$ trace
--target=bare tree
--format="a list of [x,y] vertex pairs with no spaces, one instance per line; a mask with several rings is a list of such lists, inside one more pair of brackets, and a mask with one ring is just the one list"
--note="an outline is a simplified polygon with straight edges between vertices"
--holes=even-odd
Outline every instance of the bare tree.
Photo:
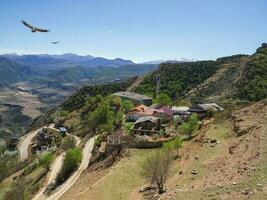
[[164,185],[168,178],[172,159],[171,158],[171,152],[168,150],[161,150],[163,151],[158,151],[149,157],[145,159],[145,160],[142,164],[142,174],[147,180],[151,182],[151,184],[156,184],[158,191],[160,194],[164,192]]

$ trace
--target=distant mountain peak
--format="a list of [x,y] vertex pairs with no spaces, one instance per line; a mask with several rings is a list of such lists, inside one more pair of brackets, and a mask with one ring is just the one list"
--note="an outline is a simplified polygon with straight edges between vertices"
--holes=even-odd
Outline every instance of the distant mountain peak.
[[169,63],[174,63],[189,62],[194,62],[199,61],[195,59],[181,58],[175,58],[173,59],[164,59],[149,61],[142,63],[143,64],[154,64]]

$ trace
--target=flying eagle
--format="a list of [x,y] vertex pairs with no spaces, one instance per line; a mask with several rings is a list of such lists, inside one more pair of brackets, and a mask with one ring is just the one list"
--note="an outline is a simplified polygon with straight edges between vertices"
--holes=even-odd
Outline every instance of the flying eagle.
[[32,26],[32,25],[28,23],[23,20],[20,21],[27,27],[30,28],[33,33],[38,32],[51,32],[47,29],[44,29]]
[[53,44],[57,44],[61,41],[54,41],[50,42]]

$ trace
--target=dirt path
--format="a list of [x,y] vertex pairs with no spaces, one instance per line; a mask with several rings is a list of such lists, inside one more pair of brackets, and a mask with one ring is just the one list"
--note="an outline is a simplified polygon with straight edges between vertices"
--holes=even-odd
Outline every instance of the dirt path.
[[65,182],[60,186],[57,189],[52,195],[47,198],[47,200],[56,200],[60,198],[77,180],[80,176],[81,174],[88,166],[92,151],[94,146],[95,138],[93,137],[94,138],[90,138],[85,145],[83,151],[83,158],[81,163],[77,171],[76,171],[68,178],[66,182]]
[[32,200],[42,200],[46,199],[46,195],[44,193],[47,188],[50,184],[54,182],[58,174],[62,167],[63,162],[65,154],[65,151],[58,156],[56,158],[52,164],[50,168],[50,171],[47,176],[47,181],[46,183],[40,191],[36,194]]
[[24,161],[28,158],[29,154],[29,153],[28,149],[30,145],[32,140],[42,128],[41,128],[39,129],[38,129],[27,134],[22,137],[21,137],[18,147],[19,155],[19,159],[20,161]]
[[149,74],[143,75],[138,77],[134,83],[130,86],[127,88],[126,92],[133,92],[135,88],[139,86],[147,76],[151,74],[150,72]]
[[[62,167],[64,159],[65,153],[65,151],[58,156],[56,158],[50,167],[50,171],[48,174],[46,179],[47,179],[46,183],[38,193],[34,196],[33,200],[43,200],[47,198],[47,197],[45,194],[46,189],[50,186],[48,185],[54,184],[52,183],[56,181],[55,180]],[[74,135],[70,135],[75,138],[76,144],[77,147],[79,145],[81,141],[80,138]],[[49,127],[55,130],[59,130],[53,127]],[[66,133],[69,135],[71,134]]]

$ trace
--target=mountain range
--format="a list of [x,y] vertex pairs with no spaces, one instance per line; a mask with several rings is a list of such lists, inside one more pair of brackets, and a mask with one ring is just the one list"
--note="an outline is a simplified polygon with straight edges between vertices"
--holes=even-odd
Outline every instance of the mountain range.
[[0,57],[4,57],[12,60],[17,62],[17,63],[26,65],[31,66],[36,66],[36,64],[39,68],[52,69],[64,68],[72,66],[96,67],[98,66],[113,67],[117,67],[125,65],[131,65],[136,64],[130,60],[125,60],[120,58],[110,59],[105,58],[101,57],[94,57],[89,55],[85,56],[81,56],[76,54],[66,53],[67,54],[57,55],[42,54],[28,55],[8,54],[4,54]]

